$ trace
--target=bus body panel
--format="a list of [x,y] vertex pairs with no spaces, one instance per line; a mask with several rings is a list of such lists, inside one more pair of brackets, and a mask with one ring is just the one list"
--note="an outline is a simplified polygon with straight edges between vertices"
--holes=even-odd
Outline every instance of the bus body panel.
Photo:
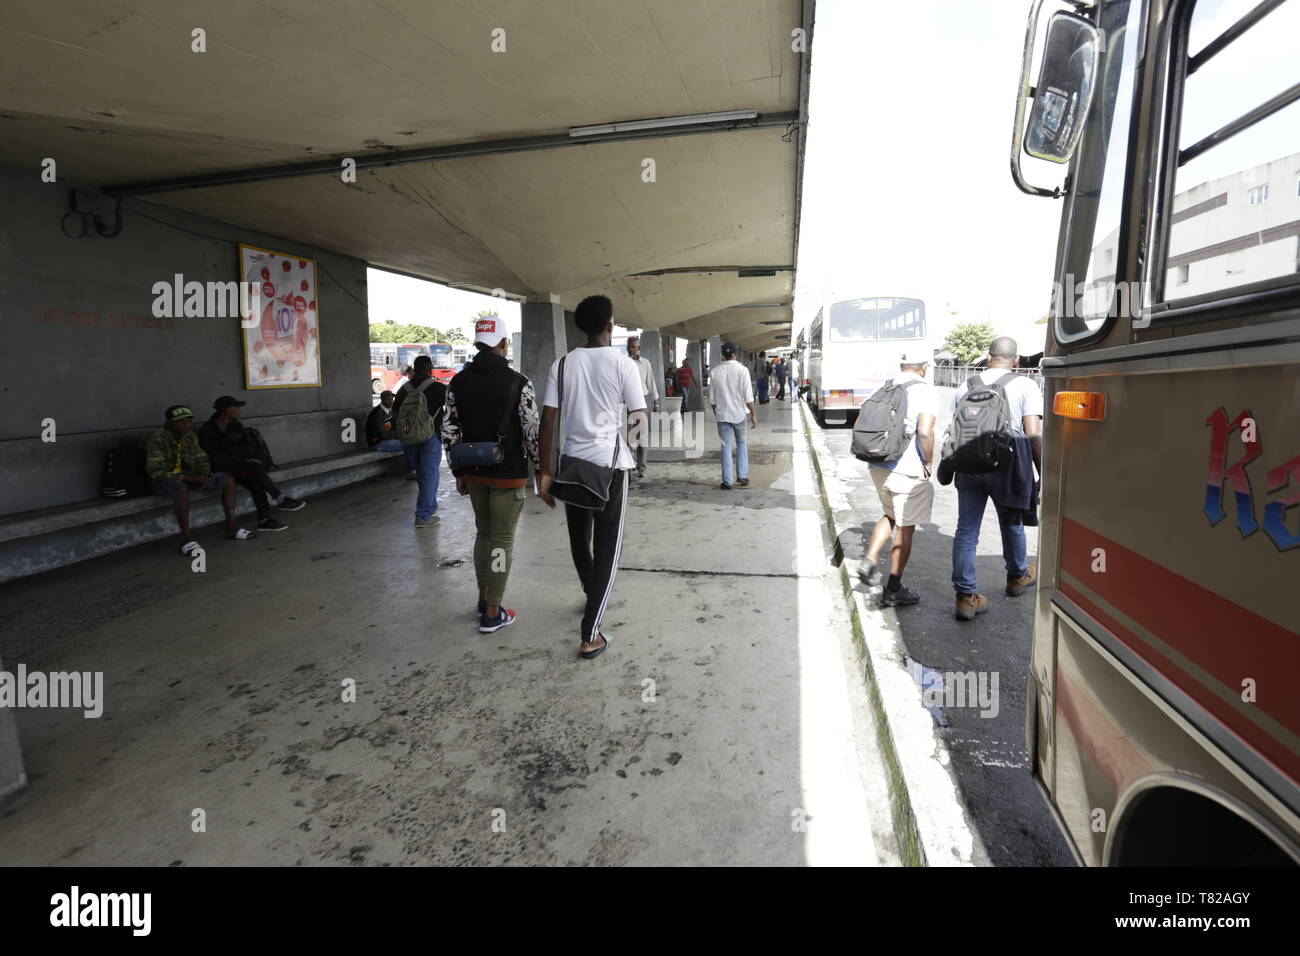
[[[1042,780],[1084,861],[1100,865],[1120,799],[1148,778],[1175,775],[1221,792],[1238,813],[1250,813],[1282,834],[1291,853],[1300,845],[1300,697],[1289,690],[1293,675],[1300,672],[1300,607],[1294,586],[1300,579],[1300,360],[1300,346],[1255,351],[1283,361],[1248,366],[1249,348],[1189,351],[1112,365],[1060,369],[1049,379],[1040,585],[1031,668],[1039,693],[1029,725],[1033,773]],[[1105,394],[1105,419],[1097,422],[1066,420],[1051,413],[1052,397],[1062,389]],[[1110,823],[1097,830],[1097,811]]]

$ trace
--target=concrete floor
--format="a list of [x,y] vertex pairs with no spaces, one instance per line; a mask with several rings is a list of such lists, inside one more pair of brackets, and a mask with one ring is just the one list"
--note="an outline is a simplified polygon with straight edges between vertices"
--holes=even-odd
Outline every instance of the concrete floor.
[[[521,523],[507,605],[520,612],[517,625],[490,636],[476,632],[472,512],[444,473],[439,527],[417,533],[412,526],[414,483],[385,477],[315,498],[305,510],[283,516],[291,530],[240,544],[200,531],[209,567],[200,575],[167,544],[152,544],[0,588],[0,656],[6,669],[103,671],[107,703],[98,721],[64,709],[16,712],[31,785],[0,808],[0,863],[100,865],[331,864],[801,864],[897,862],[873,730],[852,670],[850,637],[839,585],[828,570],[821,512],[801,431],[788,406],[763,407],[749,489],[721,492],[712,421],[705,459],[651,465],[650,479],[633,489],[620,574],[605,623],[617,643],[594,663],[576,659],[581,594],[570,562],[562,516],[529,497]],[[342,701],[343,681],[356,680],[357,702]],[[206,817],[205,833],[191,825],[198,808]]]

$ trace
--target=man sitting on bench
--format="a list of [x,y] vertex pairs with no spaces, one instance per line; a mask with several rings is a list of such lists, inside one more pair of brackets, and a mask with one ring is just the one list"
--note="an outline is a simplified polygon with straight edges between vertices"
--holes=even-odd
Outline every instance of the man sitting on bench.
[[181,554],[188,555],[201,547],[192,539],[189,524],[189,489],[212,488],[221,492],[225,518],[226,537],[235,540],[247,540],[255,537],[255,533],[235,526],[235,482],[224,472],[212,473],[209,460],[192,429],[194,415],[188,406],[175,405],[166,409],[164,426],[149,434],[145,440],[146,471],[153,492],[172,499],[182,539]]
[[285,531],[288,526],[272,517],[270,510],[272,503],[284,511],[296,511],[305,506],[305,502],[283,494],[268,476],[264,462],[258,456],[258,446],[250,433],[239,421],[242,408],[246,403],[226,394],[213,402],[214,414],[199,430],[198,438],[214,469],[229,473],[250,492],[259,518],[258,529],[262,531]]

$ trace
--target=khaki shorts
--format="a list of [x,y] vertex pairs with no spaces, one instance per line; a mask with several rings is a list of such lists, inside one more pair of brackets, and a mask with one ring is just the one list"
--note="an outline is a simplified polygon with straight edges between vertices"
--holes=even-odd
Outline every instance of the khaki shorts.
[[907,476],[875,467],[869,467],[871,476],[879,496],[885,515],[893,519],[898,526],[912,526],[930,522],[934,497],[934,486],[928,479]]

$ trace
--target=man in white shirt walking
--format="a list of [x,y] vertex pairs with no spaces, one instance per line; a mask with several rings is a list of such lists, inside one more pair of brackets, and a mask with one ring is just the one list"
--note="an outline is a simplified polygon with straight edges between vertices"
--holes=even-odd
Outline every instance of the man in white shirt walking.
[[[581,625],[580,657],[593,660],[610,646],[611,636],[601,631],[601,622],[611,596],[621,550],[629,470],[635,466],[633,456],[622,436],[626,409],[634,415],[634,426],[644,430],[644,400],[638,368],[629,358],[611,347],[613,306],[605,296],[589,296],[575,309],[575,321],[589,340],[553,364],[548,375],[542,423],[538,493],[551,509],[556,505],[551,493],[557,426],[561,408],[565,429],[559,449],[562,454],[612,471],[605,505],[597,511],[565,503],[572,558],[587,599]],[[563,396],[559,390],[560,362],[564,362]]]
[[931,357],[929,350],[917,349],[900,355],[900,372],[891,380],[893,384],[907,387],[906,398],[905,431],[908,441],[901,455],[892,462],[870,464],[869,470],[884,513],[871,530],[863,563],[858,576],[867,587],[872,587],[878,579],[877,561],[885,545],[893,535],[888,579],[881,595],[881,605],[888,607],[909,606],[919,603],[920,596],[902,585],[902,577],[910,556],[916,526],[930,521],[934,497],[934,487],[930,480],[935,464],[934,431],[938,408],[938,394],[932,385],[925,381]]
[[[626,342],[627,354],[638,367],[642,390],[644,394],[644,406],[647,410],[652,408],[655,413],[659,412],[659,394],[653,367],[649,361],[640,354],[639,336],[630,336]],[[636,478],[641,479],[645,478],[646,462],[646,433],[642,431],[632,431],[637,440],[635,445],[636,465]]]
[[722,445],[722,490],[731,490],[733,480],[732,446],[734,441],[736,448],[736,480],[743,486],[748,486],[747,419],[750,427],[757,427],[754,399],[749,373],[736,359],[738,347],[733,341],[722,344],[723,362],[711,367],[709,396]]

